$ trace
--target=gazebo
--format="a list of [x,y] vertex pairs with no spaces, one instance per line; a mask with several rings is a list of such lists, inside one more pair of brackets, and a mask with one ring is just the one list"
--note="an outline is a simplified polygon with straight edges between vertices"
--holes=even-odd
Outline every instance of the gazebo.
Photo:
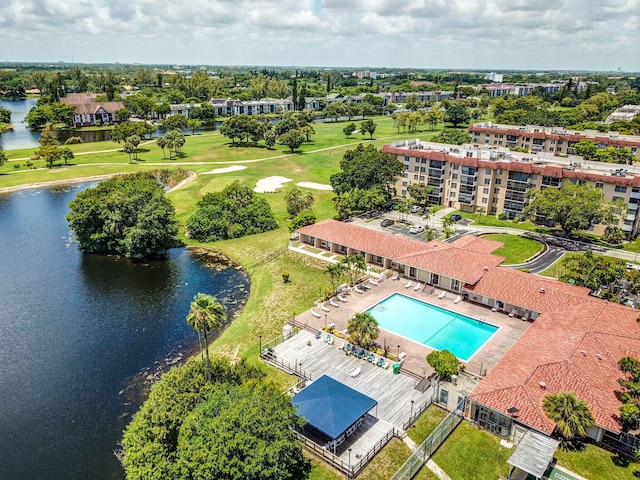
[[524,435],[514,450],[507,462],[512,466],[509,477],[510,480],[516,480],[534,477],[536,479],[542,479],[544,476],[553,460],[553,455],[559,444],[559,442],[541,433],[529,429]]
[[333,448],[334,455],[336,447],[355,431],[366,414],[377,405],[377,401],[324,374],[293,397],[292,403],[298,407],[298,412],[308,423],[313,428],[330,439],[329,443]]

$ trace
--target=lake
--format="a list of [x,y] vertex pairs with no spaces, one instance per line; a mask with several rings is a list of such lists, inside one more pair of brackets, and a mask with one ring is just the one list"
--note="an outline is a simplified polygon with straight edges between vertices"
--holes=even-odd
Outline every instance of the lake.
[[85,185],[53,189],[28,190],[0,196],[0,404],[0,480],[123,479],[123,471],[113,454],[122,431],[139,405],[150,380],[182,358],[197,352],[197,334],[184,320],[195,293],[203,292],[215,295],[228,309],[230,318],[237,313],[248,297],[249,281],[245,273],[232,268],[216,271],[204,265],[186,249],[173,249],[166,260],[135,264],[121,258],[80,254],[64,217],[68,211],[67,205]]

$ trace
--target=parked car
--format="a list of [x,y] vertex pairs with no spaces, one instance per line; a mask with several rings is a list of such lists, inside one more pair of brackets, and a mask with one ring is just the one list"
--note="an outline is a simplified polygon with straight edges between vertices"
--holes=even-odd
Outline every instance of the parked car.
[[462,217],[460,214],[453,214],[449,217],[455,222],[461,221]]
[[381,226],[383,227],[387,227],[391,226],[395,223],[394,220],[388,219],[384,219],[383,221],[382,219]]
[[424,226],[420,225],[414,225],[409,229],[409,233],[414,234],[421,233],[425,231],[425,230]]
[[424,210],[424,208],[420,206],[416,205],[415,205],[411,207],[411,213],[422,213]]

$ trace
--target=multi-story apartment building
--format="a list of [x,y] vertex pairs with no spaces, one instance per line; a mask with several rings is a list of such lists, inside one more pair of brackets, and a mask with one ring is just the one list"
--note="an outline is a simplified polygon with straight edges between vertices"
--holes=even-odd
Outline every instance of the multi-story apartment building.
[[640,136],[624,135],[614,132],[601,133],[595,130],[574,131],[559,127],[529,126],[519,126],[496,124],[489,122],[470,124],[469,129],[474,144],[495,147],[518,147],[527,149],[530,153],[548,153],[562,155],[574,155],[573,145],[582,140],[589,140],[598,144],[600,148],[611,147],[623,147],[628,148],[633,152],[634,156],[640,160]]
[[275,99],[267,98],[258,100],[244,101],[227,98],[228,99],[212,99],[208,101],[215,109],[216,116],[225,116],[241,114],[253,115],[273,113],[280,113],[290,111],[294,111],[295,107],[292,100],[288,99]]
[[[412,184],[424,183],[434,188],[427,201],[431,204],[444,205],[465,212],[481,212],[492,215],[506,214],[510,218],[520,217],[528,203],[526,192],[530,189],[558,188],[565,182],[591,185],[602,190],[606,200],[622,199],[627,205],[627,210],[618,225],[630,239],[640,232],[640,171],[631,166],[622,168],[616,165],[585,161],[580,156],[556,157],[551,154],[524,154],[512,152],[505,148],[482,146],[457,146],[424,142],[417,139],[401,141],[385,145],[383,151],[397,156],[405,166],[404,176],[395,185],[398,196],[408,197],[407,187]],[[595,225],[592,232],[601,235],[604,231],[605,225]]]

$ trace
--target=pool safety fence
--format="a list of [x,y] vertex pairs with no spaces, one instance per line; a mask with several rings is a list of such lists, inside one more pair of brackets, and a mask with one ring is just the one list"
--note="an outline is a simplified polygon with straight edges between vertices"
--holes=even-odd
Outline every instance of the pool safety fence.
[[463,409],[466,398],[462,398],[459,402],[456,408],[449,413],[436,428],[410,456],[406,461],[391,478],[391,480],[408,480],[412,479],[454,429],[460,424],[463,419]]
[[405,431],[420,417],[429,406],[433,404],[433,397],[435,394],[434,392],[431,397],[424,402],[418,405],[412,405],[409,418],[406,422],[403,422],[402,429]]
[[296,320],[295,316],[289,320],[288,321],[289,324],[298,329],[295,333],[300,330],[306,330],[312,333],[315,333],[319,330],[305,323]]
[[400,436],[396,429],[392,428],[365,454],[354,451],[349,455],[349,460],[346,462],[332,452],[308,438],[302,433],[295,430],[292,431],[295,437],[302,443],[303,447],[317,456],[330,465],[344,474],[350,479],[355,478],[392,439]]

